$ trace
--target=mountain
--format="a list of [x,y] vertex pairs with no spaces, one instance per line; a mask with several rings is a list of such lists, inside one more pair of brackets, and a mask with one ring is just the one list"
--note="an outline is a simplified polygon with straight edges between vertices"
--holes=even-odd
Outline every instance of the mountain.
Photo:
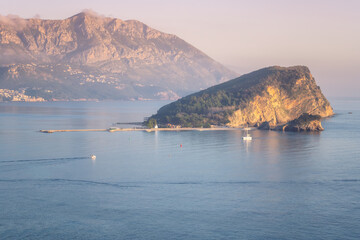
[[225,125],[233,127],[247,125],[254,126],[258,126],[265,123],[272,127],[286,123],[299,117],[304,113],[325,117],[333,115],[333,110],[328,101],[321,92],[320,87],[316,83],[308,68],[304,66],[284,67],[274,66],[255,71],[224,83],[209,88],[182,98],[159,109],[157,113],[151,117],[161,124],[171,124],[192,127],[208,127],[211,125]]
[[130,20],[124,21],[119,19],[100,16],[91,12],[83,12],[69,18],[62,20],[25,19],[20,18],[0,17],[0,88],[18,92],[22,94],[47,99],[62,99],[66,100],[79,99],[176,99],[180,96],[220,83],[235,76],[232,72],[177,36],[160,32],[136,20]]

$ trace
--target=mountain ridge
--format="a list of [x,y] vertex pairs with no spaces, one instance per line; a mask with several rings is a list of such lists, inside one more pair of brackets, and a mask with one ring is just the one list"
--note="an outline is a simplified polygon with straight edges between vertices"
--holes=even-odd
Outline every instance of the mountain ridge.
[[[199,50],[176,36],[158,31],[137,20],[123,20],[115,18],[103,17],[90,12],[83,12],[62,20],[23,19],[19,18],[8,19],[0,17],[0,88],[6,88],[14,90],[25,89],[36,90],[39,97],[48,98],[49,91],[53,92],[52,96],[56,98],[82,98],[87,97],[105,99],[109,98],[132,99],[173,99],[185,94],[222,82],[233,77],[234,73],[215,61]],[[79,87],[79,94],[70,95],[56,89],[60,84],[67,89]],[[85,87],[89,87],[88,91],[80,90]],[[103,93],[98,93],[100,88]]]

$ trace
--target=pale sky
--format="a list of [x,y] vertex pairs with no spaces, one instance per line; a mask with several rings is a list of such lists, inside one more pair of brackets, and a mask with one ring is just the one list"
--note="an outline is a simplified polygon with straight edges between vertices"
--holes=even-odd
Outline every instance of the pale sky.
[[260,68],[275,65],[285,66],[300,65],[308,66],[316,80],[327,97],[341,96],[354,97],[360,97],[360,0],[301,0],[297,1],[285,0],[254,0],[250,1],[232,0],[95,0],[0,0],[0,14],[4,16],[11,14],[26,18],[37,16],[48,19],[61,19],[69,17],[78,13],[85,9],[90,9],[102,15],[119,18],[123,20],[136,19],[158,30],[176,35],[193,45],[217,61],[223,64],[241,75]]

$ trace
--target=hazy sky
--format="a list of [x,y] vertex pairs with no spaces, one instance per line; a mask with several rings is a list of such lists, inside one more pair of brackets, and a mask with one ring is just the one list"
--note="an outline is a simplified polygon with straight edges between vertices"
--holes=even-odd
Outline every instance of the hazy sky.
[[231,0],[95,0],[0,0],[0,15],[14,14],[28,19],[38,14],[41,18],[54,19],[61,19],[69,17],[85,9],[90,9],[102,15],[119,18],[124,20],[133,19],[139,20],[152,27],[161,31],[174,34],[182,38],[240,75],[263,67],[275,65],[285,66],[298,65],[305,65],[309,67],[318,84],[327,96],[343,96],[360,97],[360,0],[314,0],[310,1],[306,0],[293,1],[289,0],[255,0],[249,1]]

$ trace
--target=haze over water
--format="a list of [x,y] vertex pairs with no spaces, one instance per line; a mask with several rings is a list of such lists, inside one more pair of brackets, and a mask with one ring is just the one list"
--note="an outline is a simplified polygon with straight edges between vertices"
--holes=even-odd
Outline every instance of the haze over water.
[[[357,239],[360,234],[360,168],[358,144],[360,140],[360,100],[329,99],[337,115],[323,121],[324,133],[286,133],[270,131],[252,131],[253,141],[245,143],[241,138],[244,133],[240,130],[229,131],[145,132],[75,132],[43,134],[37,130],[46,129],[106,128],[117,122],[128,122],[139,121],[155,112],[165,102],[90,102],[0,103],[0,239]],[[88,157],[95,153],[97,158],[94,162]]]

